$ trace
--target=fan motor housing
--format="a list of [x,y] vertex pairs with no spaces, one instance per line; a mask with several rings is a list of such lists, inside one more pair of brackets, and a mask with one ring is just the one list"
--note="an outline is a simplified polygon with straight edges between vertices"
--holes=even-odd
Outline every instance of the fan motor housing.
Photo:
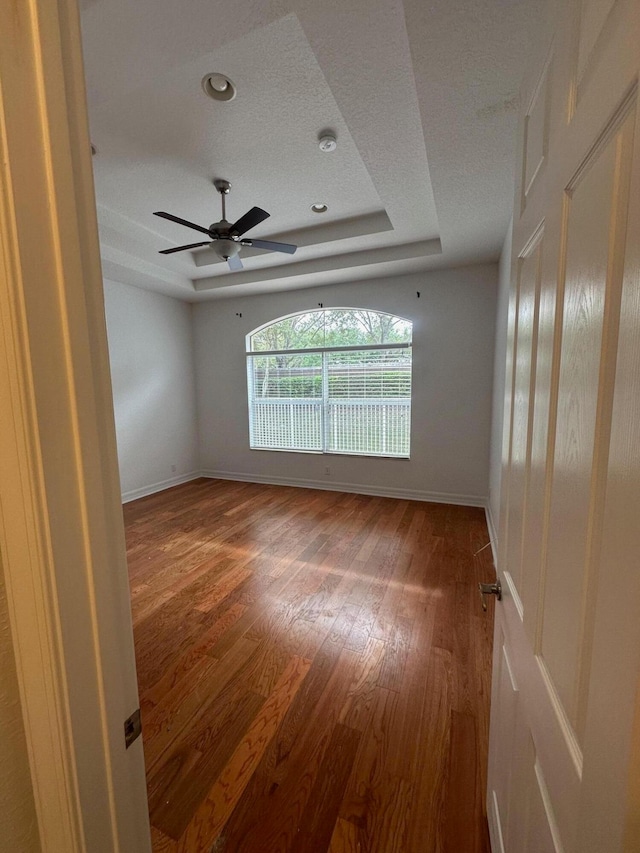
[[220,220],[220,221],[213,223],[209,226],[209,230],[212,235],[217,235],[221,236],[227,234],[228,234],[231,224],[225,219]]

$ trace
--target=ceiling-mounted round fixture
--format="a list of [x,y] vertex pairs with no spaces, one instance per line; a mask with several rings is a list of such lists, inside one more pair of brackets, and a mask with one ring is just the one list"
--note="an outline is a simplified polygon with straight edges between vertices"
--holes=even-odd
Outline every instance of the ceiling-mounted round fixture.
[[222,74],[218,73],[209,73],[202,78],[202,87],[207,96],[218,101],[229,101],[234,99],[236,95],[236,90],[235,86],[229,78]]
[[328,208],[327,204],[321,203],[315,203],[311,205],[311,210],[316,213],[323,213],[327,212]]
[[323,133],[319,138],[318,142],[320,150],[326,153],[335,151],[337,147],[337,140],[335,135],[331,133]]

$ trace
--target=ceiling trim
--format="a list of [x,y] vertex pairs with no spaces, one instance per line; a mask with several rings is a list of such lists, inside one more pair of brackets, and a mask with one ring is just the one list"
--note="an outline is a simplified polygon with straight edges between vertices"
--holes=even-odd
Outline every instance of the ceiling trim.
[[394,246],[387,246],[377,249],[340,254],[329,257],[316,258],[294,263],[256,270],[244,270],[223,277],[216,276],[199,279],[193,282],[194,289],[199,292],[223,287],[227,284],[234,286],[278,279],[284,279],[335,270],[345,269],[345,279],[349,278],[347,270],[352,267],[360,267],[395,261],[439,255],[443,251],[438,238]]
[[[193,282],[187,277],[147,262],[138,257],[101,244],[101,258],[104,277],[110,280],[133,285],[148,289],[154,289],[160,292],[178,297],[182,296],[186,297],[192,294],[194,290]],[[176,287],[181,293],[176,293]]]

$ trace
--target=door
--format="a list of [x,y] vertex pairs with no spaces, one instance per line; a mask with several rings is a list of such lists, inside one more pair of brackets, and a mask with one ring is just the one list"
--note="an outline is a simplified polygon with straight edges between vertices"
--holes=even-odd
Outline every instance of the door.
[[78,14],[75,0],[40,0],[0,4],[0,487],[0,550],[41,850],[54,852],[143,853],[150,848],[143,755],[140,738],[126,749],[124,725],[138,703],[107,351],[102,286],[85,103]]
[[640,129],[638,125],[638,76],[640,69],[640,3],[636,0],[564,0],[554,4],[545,47],[523,87],[512,255],[502,493],[498,560],[504,598],[496,609],[488,794],[488,813],[494,853],[611,853],[640,850],[640,443]]

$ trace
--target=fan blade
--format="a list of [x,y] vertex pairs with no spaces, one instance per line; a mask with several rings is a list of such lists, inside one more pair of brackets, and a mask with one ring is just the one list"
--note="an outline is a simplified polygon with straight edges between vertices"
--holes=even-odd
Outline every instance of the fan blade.
[[231,271],[237,271],[243,269],[243,265],[241,260],[239,256],[237,255],[228,258],[228,264]]
[[268,250],[281,252],[290,254],[294,254],[297,248],[295,245],[272,241],[256,239],[248,239],[241,241],[244,246],[245,245],[256,248],[263,248]]
[[206,228],[190,222],[181,218],[165,212],[154,212],[154,215],[158,216],[198,231],[208,235],[210,234],[209,230]]
[[210,241],[205,241],[192,244],[185,245],[178,247],[164,250],[160,250],[159,253],[164,254],[169,254],[203,246],[209,245]]
[[254,207],[246,213],[229,228],[229,233],[236,236],[240,236],[266,219],[269,218],[270,214],[258,207]]

